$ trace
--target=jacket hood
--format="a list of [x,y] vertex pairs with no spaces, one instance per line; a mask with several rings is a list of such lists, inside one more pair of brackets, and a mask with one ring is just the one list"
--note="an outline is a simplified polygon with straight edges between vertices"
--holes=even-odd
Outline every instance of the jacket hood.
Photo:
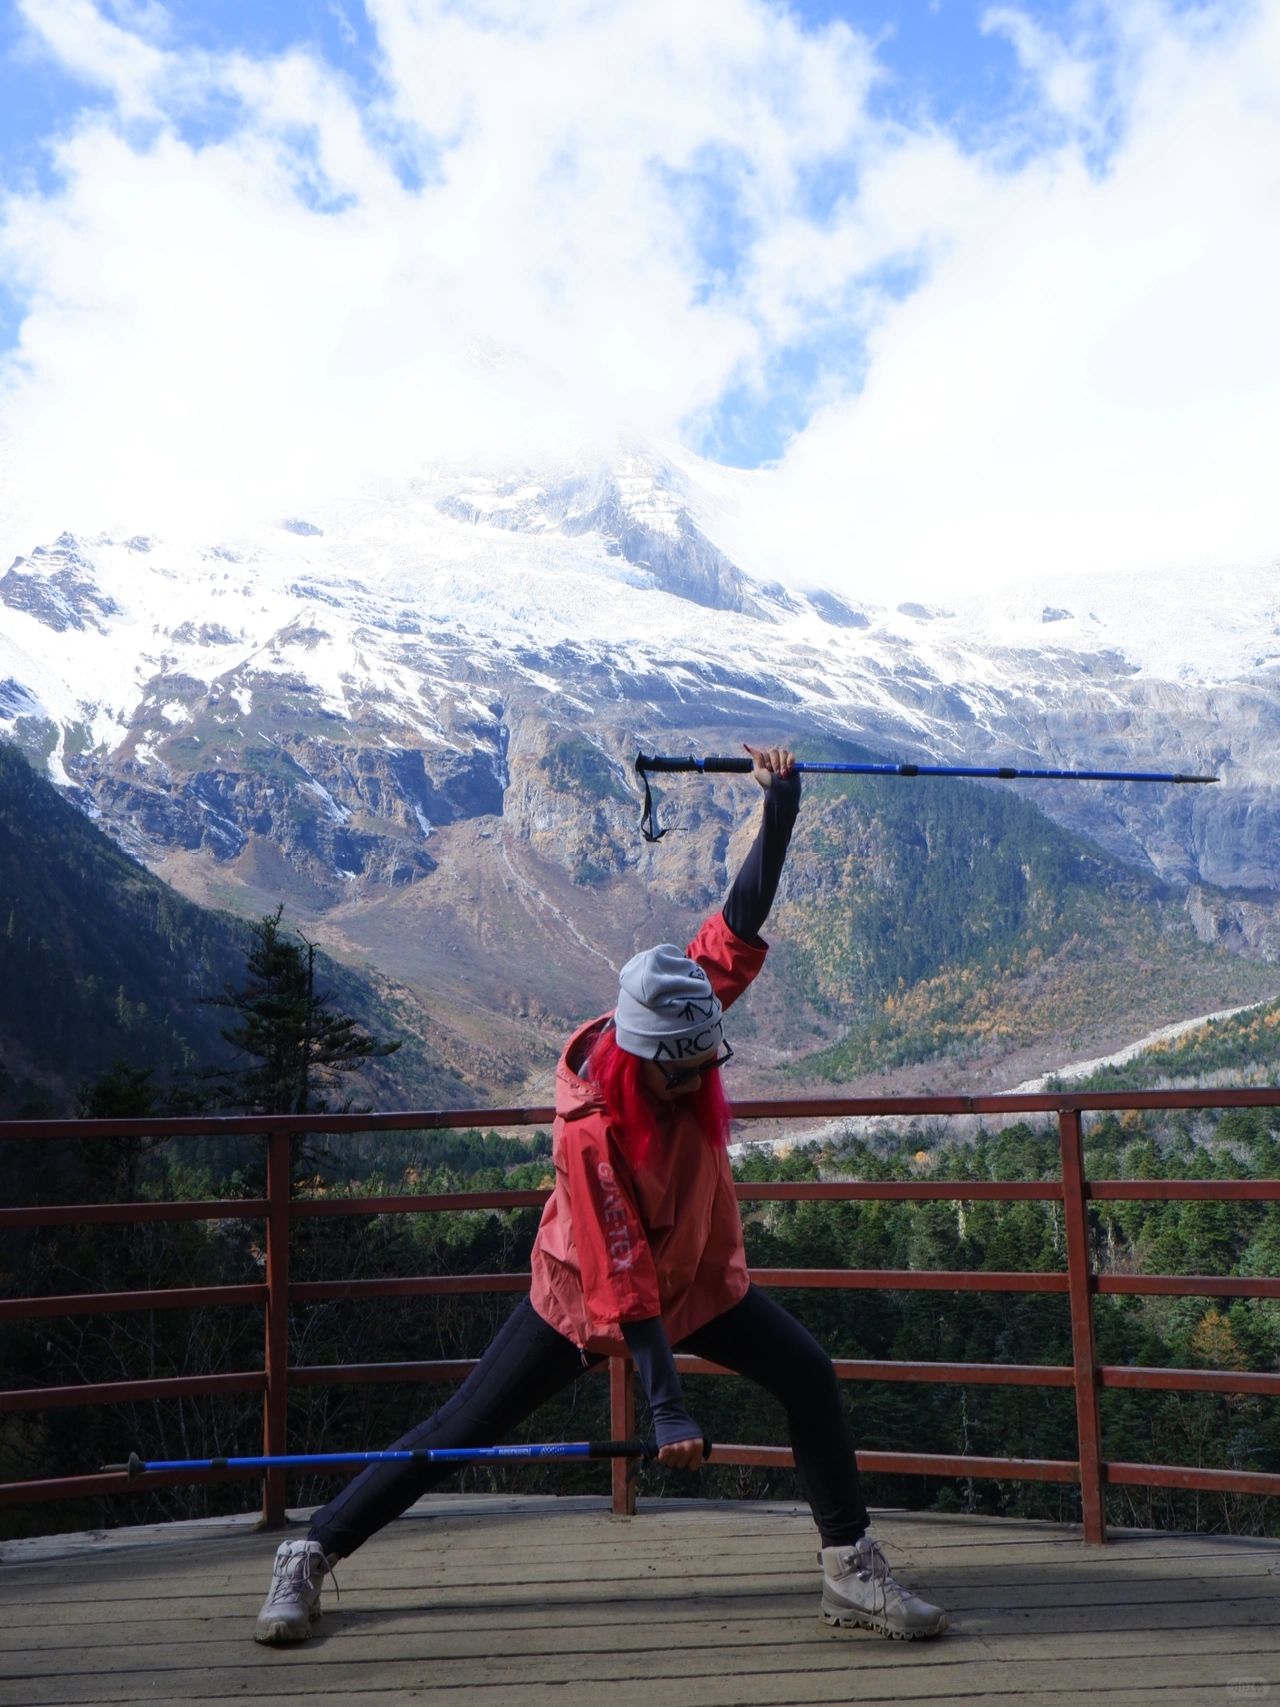
[[567,1121],[600,1111],[603,1104],[597,1089],[579,1075],[578,1069],[583,1065],[600,1032],[613,1015],[604,1015],[587,1022],[571,1035],[561,1055],[555,1073],[555,1107],[557,1116]]

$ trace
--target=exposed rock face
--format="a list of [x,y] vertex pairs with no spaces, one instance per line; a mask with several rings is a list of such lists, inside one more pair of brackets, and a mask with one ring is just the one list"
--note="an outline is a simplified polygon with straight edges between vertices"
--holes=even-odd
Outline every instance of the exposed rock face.
[[442,792],[428,775],[421,753],[324,743],[310,736],[289,736],[277,743],[246,746],[234,762],[217,754],[210,765],[179,772],[164,762],[164,745],[145,765],[134,758],[100,770],[90,760],[75,767],[105,818],[128,831],[121,839],[142,857],[159,858],[168,849],[200,850],[220,862],[235,862],[255,841],[268,842],[323,895],[339,899],[343,880],[357,879],[393,888],[415,881],[436,868],[427,846],[433,823],[461,817],[474,794],[485,805],[496,793],[491,774],[486,787],[473,788],[465,766],[461,768],[461,785],[451,794]]
[[1280,961],[1280,908],[1275,897],[1267,896],[1249,899],[1196,888],[1188,892],[1187,909],[1197,934],[1201,940],[1266,961]]
[[107,630],[104,619],[119,614],[120,606],[97,585],[92,563],[83,555],[73,534],[62,534],[52,546],[36,546],[29,559],[19,556],[0,580],[0,602],[14,610],[26,612],[55,632],[92,627],[105,634]]

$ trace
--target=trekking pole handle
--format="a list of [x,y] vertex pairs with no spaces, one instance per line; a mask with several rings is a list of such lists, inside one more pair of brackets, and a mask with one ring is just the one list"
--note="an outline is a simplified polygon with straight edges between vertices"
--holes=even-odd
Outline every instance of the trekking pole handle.
[[749,774],[754,770],[754,762],[750,757],[717,755],[703,757],[646,755],[640,752],[635,762],[635,769],[642,775],[648,772],[657,773],[704,773]]
[[[598,1458],[636,1458],[648,1462],[657,1461],[661,1448],[656,1440],[629,1439],[625,1440],[592,1443],[591,1456]],[[703,1435],[702,1444],[704,1462],[712,1455],[713,1444],[710,1438]]]

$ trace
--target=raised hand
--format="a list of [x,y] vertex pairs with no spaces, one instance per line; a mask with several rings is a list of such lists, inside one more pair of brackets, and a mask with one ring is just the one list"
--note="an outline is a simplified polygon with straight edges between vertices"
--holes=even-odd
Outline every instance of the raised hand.
[[755,748],[744,742],[744,749],[753,760],[753,775],[762,788],[770,787],[775,775],[785,778],[791,775],[795,760],[790,750],[776,747],[771,749]]

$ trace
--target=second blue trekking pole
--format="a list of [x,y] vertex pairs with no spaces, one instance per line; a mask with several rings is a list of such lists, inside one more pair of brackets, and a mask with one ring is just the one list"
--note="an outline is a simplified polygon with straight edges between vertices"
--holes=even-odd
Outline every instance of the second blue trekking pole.
[[[1162,772],[984,766],[969,764],[943,765],[883,762],[796,761],[794,771],[807,774],[855,775],[906,778],[951,777],[1008,781],[1017,779],[1180,784],[1207,784],[1219,781],[1217,776]],[[640,825],[646,841],[659,841],[666,831],[659,829],[649,781],[650,774],[698,773],[703,774],[750,774],[755,767],[752,758],[728,755],[696,756],[647,755],[640,752],[634,764],[644,786],[644,806]]]
[[[616,1440],[421,1449],[402,1449],[300,1454],[277,1454],[173,1460],[144,1460],[134,1452],[125,1463],[105,1464],[100,1467],[103,1473],[126,1473],[131,1481],[142,1474],[199,1471],[243,1471],[247,1474],[278,1468],[316,1469],[352,1467],[389,1462],[455,1464],[500,1461],[527,1461],[553,1459],[599,1459],[630,1458],[651,1461],[657,1458],[659,1447],[655,1441],[628,1439]],[[703,1438],[703,1458],[711,1456],[712,1442]]]

